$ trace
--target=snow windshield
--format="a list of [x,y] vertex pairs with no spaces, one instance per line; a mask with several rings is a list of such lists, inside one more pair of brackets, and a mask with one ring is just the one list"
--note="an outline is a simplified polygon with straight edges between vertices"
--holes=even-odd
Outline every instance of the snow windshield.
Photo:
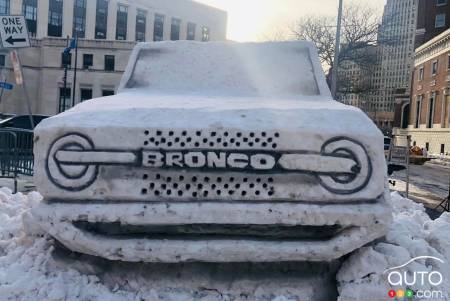
[[125,85],[125,89],[144,89],[152,93],[157,92],[183,94],[197,94],[215,96],[272,96],[285,97],[314,96],[320,93],[310,54],[309,44],[300,42],[270,43],[207,43],[179,41],[175,42],[150,43],[141,45],[135,61],[131,75],[127,80]]

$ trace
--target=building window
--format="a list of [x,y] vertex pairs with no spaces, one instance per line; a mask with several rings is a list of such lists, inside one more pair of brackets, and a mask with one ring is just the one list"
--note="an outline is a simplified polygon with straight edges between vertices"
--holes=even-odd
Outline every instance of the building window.
[[194,23],[189,22],[187,25],[187,40],[195,40],[196,24]]
[[62,52],[61,57],[61,67],[65,67],[67,65],[70,69],[72,58],[72,53],[66,53]]
[[60,113],[70,108],[71,100],[71,89],[69,88],[59,88],[59,105],[58,112]]
[[446,91],[449,90],[450,90],[450,88],[447,88],[444,92],[444,114],[443,127],[445,128],[449,128],[450,126],[450,91]]
[[173,41],[181,39],[180,38],[180,32],[181,20],[176,18],[172,18],[171,29],[171,35],[170,39]]
[[146,18],[147,12],[143,10],[139,10],[138,8],[136,18],[136,36],[135,38],[137,42],[143,42],[145,41],[146,27]]
[[438,61],[436,60],[432,62],[432,76],[436,75],[438,71]]
[[102,90],[102,96],[109,96],[114,95],[114,90]]
[[418,79],[420,81],[422,81],[424,77],[424,68],[423,66],[419,68]]
[[10,14],[10,0],[0,0],[0,14],[4,14],[6,15]]
[[83,54],[83,67],[84,69],[88,69],[93,66],[93,55],[91,54]]
[[427,119],[427,128],[432,128],[433,126],[434,120],[434,113],[435,97],[435,93],[432,93],[432,94],[429,100],[428,112]]
[[450,53],[448,56],[447,65],[447,69],[450,70]]
[[63,13],[63,0],[50,0],[49,5],[48,29],[48,36],[59,37],[63,36],[62,35]]
[[436,0],[436,5],[438,6],[442,6],[447,4],[447,0]]
[[446,21],[446,14],[444,13],[440,14],[437,14],[435,18],[435,28],[438,28],[445,27]]
[[208,27],[203,26],[202,29],[202,41],[205,42],[210,41],[210,32]]
[[95,33],[95,38],[98,39],[106,39],[107,29],[108,6],[108,0],[97,0],[96,16]]
[[84,88],[80,89],[80,102],[81,102],[92,99],[92,89],[91,89]]
[[128,8],[127,6],[121,5],[119,4],[117,9],[117,13],[116,34],[116,40],[126,40],[127,38],[127,26]]
[[417,96],[416,104],[415,121],[414,127],[417,128],[419,128],[420,124],[420,120],[421,106],[423,96]]
[[85,38],[86,13],[86,0],[75,0],[74,2],[74,6],[73,27],[73,37],[84,38]]
[[115,56],[113,55],[105,55],[105,62],[104,67],[105,71],[114,71],[115,69]]
[[164,36],[164,15],[156,14],[155,13],[154,28],[154,36],[153,40],[156,41],[162,41]]
[[36,35],[37,29],[37,0],[23,0],[22,7],[22,13],[25,17],[29,34],[33,37],[37,36]]

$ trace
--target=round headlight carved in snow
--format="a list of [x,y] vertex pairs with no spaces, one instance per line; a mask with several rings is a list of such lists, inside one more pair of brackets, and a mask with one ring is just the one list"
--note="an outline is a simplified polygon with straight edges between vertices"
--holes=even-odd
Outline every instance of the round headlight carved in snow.
[[69,191],[80,191],[90,186],[95,180],[98,174],[98,165],[88,164],[89,163],[72,162],[66,159],[61,160],[60,154],[65,151],[80,152],[94,150],[94,143],[87,137],[78,133],[70,133],[56,140],[50,147],[47,157],[47,165],[46,163],[48,177],[56,186]]
[[321,151],[322,155],[328,155],[337,157],[340,156],[350,158],[356,162],[352,169],[353,173],[349,174],[321,175],[317,178],[321,181],[321,185],[329,191],[338,194],[352,194],[364,188],[370,179],[372,172],[372,167],[370,159],[364,147],[358,142],[352,139],[344,137],[337,137],[326,142],[322,147]]

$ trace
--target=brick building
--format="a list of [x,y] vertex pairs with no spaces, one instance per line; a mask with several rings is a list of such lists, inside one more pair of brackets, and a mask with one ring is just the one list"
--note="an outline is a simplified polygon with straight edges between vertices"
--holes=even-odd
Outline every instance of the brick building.
[[[411,93],[411,105],[404,103],[402,119],[409,118],[407,129],[399,129],[398,132],[411,135],[413,143],[421,147],[425,147],[433,154],[450,153],[450,28],[442,33],[416,49],[414,57],[414,68]],[[409,117],[406,116],[409,109]]]
[[434,37],[445,31],[446,29],[450,28],[450,0],[419,0],[418,5],[417,28],[416,34],[415,43],[416,48],[430,40]]

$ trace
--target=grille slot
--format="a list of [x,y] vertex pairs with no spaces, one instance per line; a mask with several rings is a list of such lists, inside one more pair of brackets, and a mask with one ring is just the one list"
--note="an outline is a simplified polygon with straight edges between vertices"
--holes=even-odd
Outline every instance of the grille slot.
[[273,150],[277,149],[279,142],[280,134],[275,131],[246,131],[224,130],[170,130],[156,129],[154,130],[145,130],[143,145],[146,147],[167,148],[171,149],[182,148],[223,148],[244,149],[253,148],[269,150]]
[[166,174],[158,173],[154,174],[142,173],[142,179],[145,180],[146,186],[141,188],[141,194],[157,197],[175,198],[193,198],[197,199],[208,198],[250,198],[269,197],[275,194],[275,182],[273,177],[269,175],[249,175],[245,174],[241,175],[225,175],[185,174]]
[[162,226],[152,225],[141,226],[133,225],[124,225],[119,222],[104,223],[100,222],[94,223],[79,221],[73,223],[79,229],[96,234],[127,238],[173,239],[257,239],[284,240],[297,239],[320,240],[329,239],[335,236],[345,228],[339,225],[308,226],[304,225],[285,226],[281,225],[263,225],[231,224],[200,224],[166,225]]

